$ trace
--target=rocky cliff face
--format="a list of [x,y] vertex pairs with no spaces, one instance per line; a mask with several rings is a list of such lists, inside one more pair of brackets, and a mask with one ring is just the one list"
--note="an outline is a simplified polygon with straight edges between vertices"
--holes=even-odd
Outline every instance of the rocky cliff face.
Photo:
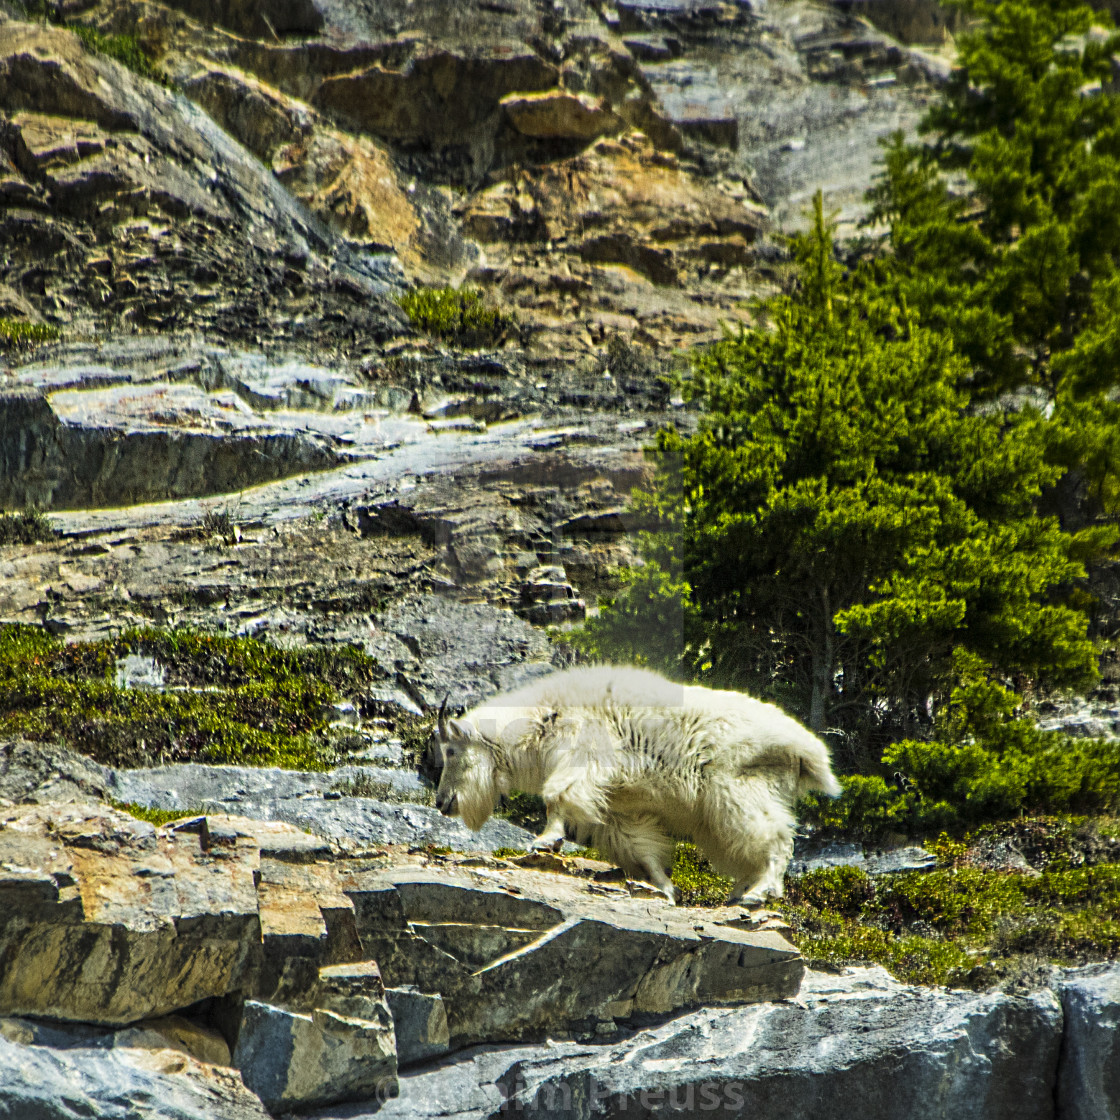
[[10,309],[79,330],[196,328],[243,340],[291,339],[363,354],[401,329],[401,319],[382,297],[407,276],[442,281],[469,277],[518,309],[522,340],[532,353],[587,359],[611,334],[663,346],[712,336],[743,300],[772,284],[771,216],[795,223],[817,184],[853,219],[859,212],[881,134],[913,123],[940,65],[837,10],[801,3],[638,2],[612,7],[587,2],[484,4],[229,4],[213,11],[195,4],[108,1],[58,12],[107,34],[134,35],[172,84],[168,89],[137,76],[59,27],[8,20],[0,34],[0,89],[7,174],[0,196],[10,251],[1,277]]

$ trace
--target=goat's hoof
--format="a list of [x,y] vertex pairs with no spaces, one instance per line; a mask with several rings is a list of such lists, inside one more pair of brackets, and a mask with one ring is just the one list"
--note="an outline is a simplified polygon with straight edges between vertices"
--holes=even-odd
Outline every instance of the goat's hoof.
[[564,842],[563,837],[556,839],[545,837],[544,838],[538,837],[533,840],[530,845],[530,851],[537,852],[557,852],[561,849]]

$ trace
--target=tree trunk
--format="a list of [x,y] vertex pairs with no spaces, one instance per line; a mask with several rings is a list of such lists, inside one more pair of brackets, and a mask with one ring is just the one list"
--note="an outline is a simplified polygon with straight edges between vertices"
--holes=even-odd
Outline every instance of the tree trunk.
[[832,686],[834,671],[834,629],[828,588],[824,585],[821,589],[822,612],[819,639],[814,645],[812,660],[812,687],[809,720],[809,728],[819,735],[825,728],[827,702]]

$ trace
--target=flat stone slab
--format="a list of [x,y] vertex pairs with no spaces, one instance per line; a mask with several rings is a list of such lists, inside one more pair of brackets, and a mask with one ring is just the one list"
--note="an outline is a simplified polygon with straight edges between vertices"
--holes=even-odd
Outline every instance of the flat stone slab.
[[[200,814],[227,815],[278,824],[283,835],[311,833],[320,838],[319,848],[328,853],[324,840],[343,848],[362,850],[377,845],[439,846],[461,851],[489,852],[501,847],[528,849],[532,834],[499,818],[493,818],[477,833],[470,832],[460,820],[446,818],[428,806],[411,803],[409,799],[424,796],[425,789],[414,771],[370,766],[348,766],[325,772],[188,764],[132,770],[108,768],[58,746],[16,740],[0,744],[0,799],[46,803],[71,800],[113,800],[166,810],[197,810]],[[401,803],[347,795],[332,797],[333,791],[364,780],[387,783]]]
[[[377,1120],[426,1120],[437,1117],[476,1120],[501,1114],[537,1117],[663,1117],[701,1115],[723,1118],[778,1115],[820,1120],[852,1115],[887,1120],[941,1120],[948,1116],[977,1120],[1042,1120],[1053,1116],[1053,1087],[1061,1036],[1061,1013],[1052,991],[1041,991],[1026,998],[901,986],[878,967],[845,969],[842,975],[808,972],[797,999],[740,1007],[703,1008],[620,1039],[599,1042],[554,1041],[546,1047],[480,1048],[401,1077],[399,1096],[376,1111]],[[376,1113],[361,1107],[348,1111],[318,1113],[319,1120],[366,1120]]]
[[[628,890],[561,875],[519,870],[490,871],[459,866],[441,870],[399,866],[342,875],[343,888],[354,901],[359,935],[368,952],[378,960],[387,984],[441,993],[446,1005],[452,1049],[485,1040],[518,1040],[556,1032],[593,1033],[639,1014],[665,1014],[710,1003],[746,1003],[795,995],[804,969],[799,953],[775,930],[752,931],[709,921],[704,911],[673,907],[664,900],[632,898]],[[573,962],[593,962],[595,967],[573,967]]]

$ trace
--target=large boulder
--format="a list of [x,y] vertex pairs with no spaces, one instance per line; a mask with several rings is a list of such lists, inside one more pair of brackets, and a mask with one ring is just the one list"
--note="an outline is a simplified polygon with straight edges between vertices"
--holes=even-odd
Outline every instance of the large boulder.
[[378,1112],[378,1120],[507,1114],[580,1120],[593,1117],[708,1115],[719,1117],[786,1115],[805,1120],[832,1120],[839,1116],[873,1117],[877,1120],[938,1120],[950,1116],[967,1120],[1050,1120],[1061,1036],[1062,1011],[1051,991],[1021,997],[908,987],[895,982],[880,968],[853,968],[840,975],[809,972],[796,999],[739,1008],[707,1008],[598,1046],[556,1040],[549,1047],[473,1051],[462,1060],[402,1077],[399,1096]]
[[1066,973],[1061,984],[1061,997],[1065,1020],[1065,1035],[1058,1075],[1057,1098],[1059,1117],[1063,1120],[1117,1120],[1120,1116],[1120,965],[1093,965]]
[[797,992],[803,965],[796,951],[776,931],[746,931],[706,920],[704,912],[671,907],[663,901],[631,896],[629,889],[524,871],[509,871],[481,882],[459,869],[453,874],[404,867],[372,872],[355,871],[344,879],[344,889],[354,902],[359,936],[391,987],[408,985],[444,996],[452,1049],[483,1041],[539,1038],[554,1030],[596,1033],[641,1015],[662,1015],[705,1004],[751,1002],[787,997]]
[[[237,1072],[196,1061],[176,1051],[117,1047],[107,1049],[101,1039],[55,1038],[50,1043],[34,1040],[34,1030],[0,1024],[0,1117],[10,1120],[154,1120],[269,1120],[260,1100],[243,1083]],[[26,1043],[7,1036],[27,1034]]]

